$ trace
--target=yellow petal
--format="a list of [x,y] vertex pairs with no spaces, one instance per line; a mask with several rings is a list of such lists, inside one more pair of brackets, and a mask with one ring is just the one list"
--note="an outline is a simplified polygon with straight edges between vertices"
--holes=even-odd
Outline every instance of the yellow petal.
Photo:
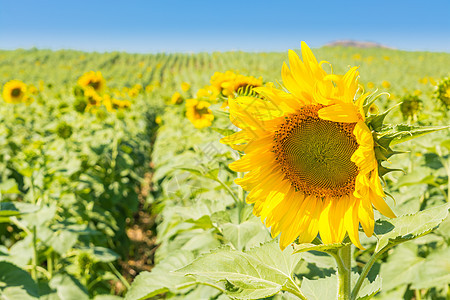
[[332,205],[332,201],[329,200],[331,199],[325,199],[324,202],[323,206],[323,210],[320,216],[319,221],[319,231],[321,239],[322,240],[324,244],[328,244],[333,243],[333,239],[331,231],[332,227],[332,219],[334,216],[330,214],[330,212]]
[[349,237],[354,245],[363,250],[364,249],[360,243],[358,230],[359,226],[358,213],[359,199],[351,196],[350,197],[346,197],[348,202],[347,209],[345,213],[344,222],[345,227],[348,233]]
[[373,211],[372,206],[369,199],[363,199],[365,198],[361,199],[360,200],[358,210],[358,216],[361,223],[363,229],[365,233],[368,237],[372,236],[374,228],[374,215]]
[[359,120],[359,114],[356,107],[353,103],[339,103],[323,108],[318,111],[318,114],[321,119],[326,120],[337,122],[348,123],[357,123]]
[[386,203],[382,197],[380,197],[373,192],[374,191],[370,190],[369,195],[370,195],[370,199],[376,209],[381,213],[386,216],[390,218],[395,218],[396,216],[389,206]]

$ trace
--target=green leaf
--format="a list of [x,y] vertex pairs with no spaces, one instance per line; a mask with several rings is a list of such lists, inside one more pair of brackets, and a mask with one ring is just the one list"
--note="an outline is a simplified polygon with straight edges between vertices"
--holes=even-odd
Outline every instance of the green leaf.
[[118,296],[110,295],[97,295],[92,299],[95,300],[122,300],[123,298]]
[[335,275],[332,276],[315,280],[310,280],[306,278],[303,278],[301,288],[302,291],[308,300],[333,300],[337,299],[337,291],[338,293],[337,284],[337,279]]
[[389,146],[393,146],[397,144],[402,143],[421,136],[437,131],[450,128],[450,126],[427,126],[429,127],[421,126],[405,125],[401,124],[395,126],[390,130],[386,133],[385,133],[378,139],[378,143],[385,148],[389,148]]
[[347,245],[349,245],[349,243],[344,243],[324,244],[320,244],[318,245],[310,243],[306,243],[302,244],[294,244],[294,253],[299,253],[309,251],[318,251],[327,253],[330,252],[334,252],[343,247]]
[[170,292],[176,293],[181,289],[196,284],[196,280],[194,279],[172,271],[184,266],[193,260],[193,255],[191,252],[183,251],[173,253],[155,266],[151,272],[141,272],[135,279],[132,284],[130,289],[124,298],[127,300],[131,300],[146,299],[163,293]]
[[449,259],[450,255],[450,247],[446,247],[446,248],[435,251],[429,254],[423,262],[421,266],[417,271],[417,280],[412,282],[412,288],[417,289],[428,289],[434,287],[446,286],[450,281],[450,263]]
[[[382,286],[382,281],[380,276],[377,276],[373,282],[368,282],[370,281],[366,278],[363,282],[362,286],[359,292],[358,297],[357,299],[364,300],[368,300],[370,299],[381,290]],[[355,278],[354,274],[352,274],[352,278]]]
[[[336,275],[332,273],[332,275],[324,278],[320,278],[315,280],[310,280],[306,278],[303,278],[301,288],[302,291],[308,300],[328,300],[326,299],[333,300],[337,299],[338,288],[337,284],[338,280]],[[377,276],[375,280],[371,282],[366,278],[363,282],[362,286],[359,292],[357,299],[361,299],[368,300],[381,290],[381,277]],[[359,274],[353,271],[351,276],[352,282],[352,287],[355,283],[359,276]]]
[[0,260],[4,260],[12,263],[18,266],[23,268],[31,261],[33,253],[32,242],[32,237],[33,236],[29,235],[12,245],[8,251],[8,255],[4,257],[0,256]]
[[384,290],[380,292],[376,297],[377,300],[384,300],[403,299],[413,299],[410,297],[405,296],[405,295],[408,291],[408,286],[404,285],[395,289],[389,290]]
[[416,167],[413,171],[399,178],[399,179],[396,184],[397,187],[405,186],[407,185],[428,184],[435,184],[435,176],[433,176],[430,168],[422,167]]
[[263,224],[257,219],[253,220],[245,221],[239,224],[227,223],[222,225],[222,233],[225,238],[233,245],[236,250],[243,250],[244,248],[249,249],[247,248],[253,247],[269,240],[270,240],[270,236],[267,231]]
[[38,227],[43,224],[53,219],[56,213],[57,208],[56,204],[53,204],[49,205],[44,205],[39,208],[39,210],[29,214],[23,214],[22,219],[28,223],[28,226],[36,226]]
[[88,250],[90,250],[93,257],[96,261],[105,262],[112,262],[118,259],[120,256],[112,250],[104,247],[100,247],[98,246],[96,247],[92,247]]
[[10,222],[9,218],[13,216],[20,216],[26,214],[32,213],[38,210],[40,206],[32,205],[34,204],[15,202],[0,202],[0,223],[5,222]]
[[288,248],[283,251],[279,250],[279,246],[276,241],[272,241],[263,245],[244,252],[233,250],[227,247],[215,250],[198,258],[187,266],[176,271],[186,275],[192,275],[197,278],[207,278],[216,282],[225,282],[227,287],[226,292],[229,296],[241,299],[258,299],[271,296],[282,290],[295,292],[299,293],[298,287],[294,282],[292,278],[293,271],[295,267],[300,260],[300,255],[292,255],[292,249]]
[[186,171],[191,173],[192,174],[199,176],[203,176],[204,178],[205,174],[201,171],[196,169],[188,168],[180,168],[180,170]]
[[415,281],[419,271],[423,264],[425,258],[418,257],[417,252],[418,246],[413,243],[407,243],[397,246],[393,253],[389,257],[387,262],[382,264],[380,272],[384,282],[383,289],[387,291],[408,283]]
[[8,262],[0,262],[0,299],[5,300],[15,300],[19,299],[28,300],[35,299],[35,300],[39,298],[37,285],[31,277],[29,273],[13,264]]
[[450,204],[445,204],[443,205],[437,206],[417,213],[412,215],[406,215],[393,219],[377,221],[375,227],[375,233],[378,240],[375,252],[377,252],[389,245],[393,245],[420,237],[430,232],[435,228],[447,217]]
[[89,299],[87,292],[78,280],[69,275],[63,274],[57,274],[50,280],[49,285],[52,289],[56,290],[56,292],[60,300],[80,300]]
[[0,193],[3,194],[16,194],[20,193],[17,183],[14,179],[11,178],[6,180],[5,181],[0,183]]
[[193,219],[188,219],[184,222],[189,223],[191,223],[196,225],[195,228],[208,229],[212,228],[213,226],[211,219],[209,215],[205,215],[200,218],[195,220]]
[[58,254],[63,255],[73,247],[77,241],[78,237],[78,234],[72,232],[64,229],[54,230],[49,229],[47,226],[40,226],[38,230],[38,236],[47,246],[51,246]]

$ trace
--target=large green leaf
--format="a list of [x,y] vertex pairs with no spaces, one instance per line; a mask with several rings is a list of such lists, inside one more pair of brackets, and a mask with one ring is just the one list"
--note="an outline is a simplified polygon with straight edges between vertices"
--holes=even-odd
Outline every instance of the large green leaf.
[[375,252],[377,252],[389,245],[393,245],[422,236],[428,233],[438,226],[448,215],[450,204],[444,204],[417,213],[412,215],[406,215],[393,219],[378,221],[375,227],[375,233],[378,240]]
[[4,222],[8,222],[11,220],[8,218],[15,216],[17,217],[25,214],[29,214],[34,212],[38,210],[40,206],[33,205],[33,204],[17,202],[0,202],[0,223]]
[[234,250],[227,247],[215,250],[198,258],[187,266],[176,271],[186,275],[192,275],[197,278],[207,278],[216,282],[225,282],[226,292],[229,296],[241,299],[258,299],[271,296],[283,290],[298,293],[300,292],[292,277],[293,271],[295,267],[300,260],[300,255],[292,255],[292,249],[288,248],[282,252],[279,248],[277,241],[272,241],[245,252]]
[[37,285],[31,277],[29,273],[13,264],[8,262],[0,262],[0,299],[5,300],[16,300],[20,299],[27,300],[37,299],[39,298]]
[[[359,292],[357,299],[363,300],[367,300],[370,299],[381,290],[382,286],[382,281],[380,276],[377,276],[373,282],[368,282],[370,281],[366,278],[363,282],[362,286]],[[352,273],[352,278],[357,278],[357,274],[355,277]]]
[[[308,300],[333,300],[337,299],[338,288],[337,284],[338,280],[337,276],[334,274],[325,278],[321,278],[314,280],[310,280],[305,277],[302,281],[301,289]],[[356,299],[366,300],[372,297],[381,290],[381,279],[378,275],[377,277],[372,283],[367,279],[364,280],[362,286]],[[355,284],[359,276],[359,274],[352,272],[351,276],[352,286]]]
[[17,183],[14,179],[10,178],[12,179],[8,179],[0,183],[0,193],[3,194],[16,194],[20,193]]
[[79,235],[63,228],[61,229],[53,230],[43,225],[38,228],[37,233],[38,231],[38,236],[41,240],[45,244],[52,247],[58,254],[63,255],[73,247],[77,241]]
[[4,260],[23,268],[28,265],[32,258],[33,254],[32,240],[32,236],[28,234],[28,236],[12,245],[7,251],[8,255],[4,256],[0,256],[0,260]]
[[255,246],[267,241],[270,239],[270,235],[268,234],[267,230],[261,222],[255,218],[256,219],[245,221],[239,224],[227,223],[222,225],[222,233],[225,238],[233,245],[235,249],[240,250],[248,249]]
[[381,276],[383,279],[383,289],[387,291],[402,285],[415,281],[417,277],[424,260],[425,259],[417,256],[417,246],[413,243],[406,243],[396,247],[395,251],[390,255],[388,261],[381,265]]
[[49,285],[52,289],[56,290],[56,293],[60,300],[80,300],[89,299],[86,289],[82,286],[80,282],[73,277],[69,275],[65,274],[58,274],[50,280]]
[[196,280],[190,277],[187,277],[180,273],[171,272],[184,266],[193,260],[193,254],[187,251],[178,251],[180,252],[173,253],[154,267],[151,272],[142,272],[134,280],[130,289],[126,295],[125,299],[130,300],[145,299],[164,293],[171,291],[171,292],[176,293],[181,289],[196,284]]
[[309,280],[304,278],[302,282],[301,289],[304,294],[308,300],[333,300],[337,299],[337,291],[338,293],[337,284],[337,280],[336,276],[329,276],[331,277],[322,278],[315,280]]
[[433,287],[437,287],[446,286],[450,281],[450,246],[433,252],[427,256],[420,268],[418,268],[417,279],[412,284],[412,288],[417,289],[428,289]]

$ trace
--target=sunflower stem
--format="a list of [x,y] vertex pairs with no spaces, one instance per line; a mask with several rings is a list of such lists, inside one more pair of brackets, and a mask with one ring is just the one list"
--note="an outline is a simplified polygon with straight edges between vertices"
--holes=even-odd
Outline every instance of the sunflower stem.
[[341,248],[333,255],[332,255],[335,259],[337,264],[338,270],[338,300],[351,300],[351,243]]

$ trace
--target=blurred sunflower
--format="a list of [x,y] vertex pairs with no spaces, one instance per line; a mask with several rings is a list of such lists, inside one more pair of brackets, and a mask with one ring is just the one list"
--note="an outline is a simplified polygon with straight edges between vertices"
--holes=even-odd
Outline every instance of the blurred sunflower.
[[406,95],[401,99],[402,103],[400,105],[400,109],[403,116],[404,120],[415,120],[419,114],[423,107],[423,101],[419,99],[418,95]]
[[94,107],[100,107],[103,99],[93,88],[88,88],[84,90],[84,95],[87,102],[87,105],[86,110],[89,110]]
[[437,99],[439,99],[443,105],[444,107],[449,108],[450,106],[450,78],[443,78],[439,84],[438,83],[436,94]]
[[131,107],[131,102],[128,100],[121,100],[114,98],[112,98],[112,108],[116,110],[121,109],[126,109]]
[[281,234],[279,246],[283,249],[297,238],[299,243],[310,242],[319,234],[325,244],[342,242],[347,233],[354,245],[362,249],[359,238],[358,230],[360,222],[366,235],[372,236],[374,228],[374,214],[372,205],[387,217],[396,217],[384,200],[385,194],[381,186],[372,133],[365,123],[363,104],[369,92],[356,98],[358,72],[355,66],[344,75],[326,74],[307,45],[302,41],[303,63],[294,51],[289,51],[289,68],[285,63],[282,68],[282,78],[286,92],[270,85],[254,89],[265,98],[243,97],[229,99],[230,119],[241,131],[222,139],[223,143],[230,144],[234,149],[246,152],[244,156],[230,165],[231,170],[249,173],[234,181],[248,191],[247,202],[254,203],[254,213],[264,221],[274,237]]
[[383,80],[382,83],[382,87],[386,89],[390,88],[391,85],[390,82],[389,82],[385,80]]
[[223,84],[234,80],[235,79],[237,75],[233,72],[229,70],[224,73],[219,72],[215,72],[211,78],[210,81],[211,86],[215,87],[219,92],[220,93],[222,92],[223,88]]
[[[222,89],[222,94],[226,96],[230,96],[237,92],[241,89],[253,89],[253,88],[262,86],[263,82],[262,77],[256,78],[252,76],[237,75],[232,81],[224,82],[222,85],[223,91]],[[246,94],[250,93],[252,91],[246,91]]]
[[186,102],[186,116],[193,124],[197,128],[202,128],[207,127],[211,125],[214,118],[212,111],[208,108],[211,104],[209,102],[196,99],[188,99]]
[[210,101],[214,102],[218,100],[218,97],[220,93],[219,89],[217,89],[217,87],[210,85],[212,86],[206,86],[198,90],[196,94],[196,97],[202,99],[202,98],[207,100]]
[[176,92],[172,95],[171,100],[171,104],[176,105],[182,104],[184,100],[182,96],[179,92]]
[[90,71],[85,73],[78,79],[78,83],[81,87],[86,88],[90,87],[91,88],[98,92],[102,91],[106,85],[106,81],[104,79],[100,71],[94,72],[96,71]]
[[27,98],[27,85],[21,81],[17,80],[11,80],[4,85],[3,90],[3,98],[5,102],[10,103],[15,103],[13,104],[19,103],[26,102]]
[[190,87],[190,84],[186,82],[182,82],[181,85],[181,87],[182,91],[186,92],[189,91]]

